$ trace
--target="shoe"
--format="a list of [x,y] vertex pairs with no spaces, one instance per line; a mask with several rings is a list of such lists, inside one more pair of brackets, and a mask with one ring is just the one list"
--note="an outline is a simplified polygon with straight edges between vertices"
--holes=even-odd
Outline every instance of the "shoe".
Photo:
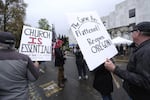
[[42,69],[39,69],[39,72],[44,73],[46,72]]
[[77,78],[80,80],[83,78],[80,76]]
[[88,75],[85,75],[85,79],[88,79]]

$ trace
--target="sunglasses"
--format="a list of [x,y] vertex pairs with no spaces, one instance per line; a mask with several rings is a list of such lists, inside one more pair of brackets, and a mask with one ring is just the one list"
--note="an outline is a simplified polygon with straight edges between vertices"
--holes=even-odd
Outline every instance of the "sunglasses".
[[130,31],[131,33],[139,30],[135,29]]

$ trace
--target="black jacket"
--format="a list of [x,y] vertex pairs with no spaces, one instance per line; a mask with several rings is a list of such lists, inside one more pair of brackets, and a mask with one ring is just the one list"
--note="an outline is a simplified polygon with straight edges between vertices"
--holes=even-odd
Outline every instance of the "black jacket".
[[80,66],[84,66],[83,65],[85,62],[81,51],[79,50],[78,49],[75,53],[76,60],[76,64]]
[[65,58],[64,57],[63,50],[62,52],[61,48],[55,48],[55,66],[58,67],[65,65],[64,64]]
[[127,70],[122,70],[118,67],[116,67],[115,71],[113,72],[122,78],[124,79],[124,83],[123,85],[128,94],[130,95],[133,100],[145,100],[150,99],[150,40],[148,40],[144,42],[137,47],[133,52],[132,56],[131,56],[127,66]]
[[105,68],[103,63],[102,65],[98,67],[98,68],[94,70],[94,76],[95,74],[94,78],[93,87],[103,95],[107,95],[111,93],[112,91],[113,93],[113,85],[111,73],[107,70]]

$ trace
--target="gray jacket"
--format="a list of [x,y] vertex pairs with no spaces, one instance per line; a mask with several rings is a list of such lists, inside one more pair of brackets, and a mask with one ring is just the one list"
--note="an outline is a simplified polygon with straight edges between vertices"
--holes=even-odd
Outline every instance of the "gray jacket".
[[127,66],[127,70],[122,70],[118,67],[117,66],[114,73],[118,75],[119,76],[124,79],[124,83],[123,85],[128,94],[130,95],[133,100],[145,100],[149,98],[150,98],[150,40],[148,40],[144,42],[137,47],[133,52],[132,56],[131,56]]
[[39,76],[38,69],[35,68],[32,61],[31,60],[28,56],[19,53],[14,50],[8,49],[0,49],[0,100],[28,100],[28,85],[29,81],[33,81],[37,80]]

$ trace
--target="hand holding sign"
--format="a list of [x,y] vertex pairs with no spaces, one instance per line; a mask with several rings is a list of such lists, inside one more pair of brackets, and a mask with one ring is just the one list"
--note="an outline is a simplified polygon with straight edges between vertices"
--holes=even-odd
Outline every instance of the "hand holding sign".
[[104,64],[106,69],[112,72],[114,71],[116,67],[112,62],[112,61],[107,58],[105,62],[105,64]]

